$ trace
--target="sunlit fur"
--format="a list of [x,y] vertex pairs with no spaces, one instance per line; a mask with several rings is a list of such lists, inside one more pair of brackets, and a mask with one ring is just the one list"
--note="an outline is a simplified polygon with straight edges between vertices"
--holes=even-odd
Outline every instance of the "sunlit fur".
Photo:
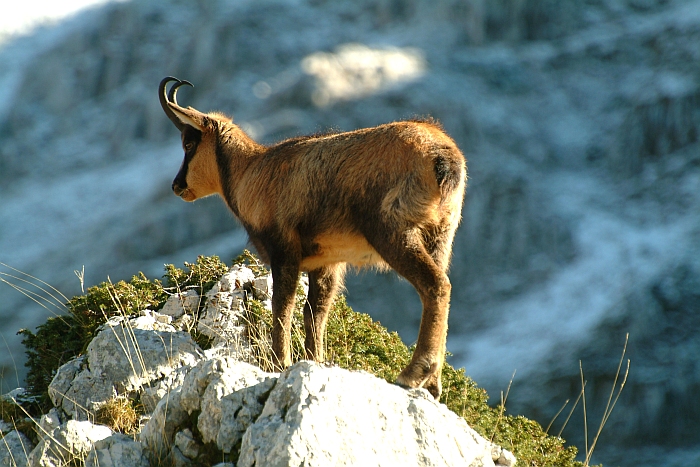
[[444,360],[451,286],[447,274],[454,235],[460,219],[466,180],[466,160],[451,138],[434,121],[402,121],[350,132],[290,139],[269,147],[256,143],[227,117],[218,113],[206,114],[168,102],[170,109],[183,125],[182,140],[187,156],[173,184],[173,190],[187,202],[214,194],[220,195],[247,231],[261,258],[271,266],[274,281],[273,308],[273,360],[279,369],[290,365],[290,334],[292,310],[300,271],[308,271],[310,283],[309,297],[305,307],[306,357],[320,361],[324,359],[323,337],[329,308],[342,282],[346,266],[391,268],[404,277],[416,288],[422,301],[423,311],[416,348],[411,361],[397,379],[397,383],[409,387],[425,387],[437,398],[441,393],[440,374]]

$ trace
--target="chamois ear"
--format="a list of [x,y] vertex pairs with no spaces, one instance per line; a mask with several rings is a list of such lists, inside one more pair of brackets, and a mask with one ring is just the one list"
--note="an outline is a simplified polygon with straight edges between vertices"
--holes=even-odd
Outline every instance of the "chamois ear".
[[184,109],[180,107],[171,107],[171,109],[176,118],[184,125],[188,125],[202,132],[204,128],[204,122],[205,116],[201,113],[195,110],[190,108]]

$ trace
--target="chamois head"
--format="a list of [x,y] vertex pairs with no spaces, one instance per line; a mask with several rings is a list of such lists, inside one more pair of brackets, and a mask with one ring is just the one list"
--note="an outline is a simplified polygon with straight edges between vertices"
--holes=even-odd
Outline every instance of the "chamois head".
[[[221,130],[221,126],[231,122],[226,117],[216,114],[204,114],[190,107],[184,108],[178,105],[176,95],[179,87],[183,85],[193,86],[190,82],[171,77],[165,77],[159,85],[159,98],[163,109],[169,118],[181,132],[182,144],[185,154],[182,165],[172,184],[173,192],[186,201],[191,201],[214,194],[221,194],[221,186],[216,159],[217,140]],[[167,84],[171,81],[176,81],[168,92]]]

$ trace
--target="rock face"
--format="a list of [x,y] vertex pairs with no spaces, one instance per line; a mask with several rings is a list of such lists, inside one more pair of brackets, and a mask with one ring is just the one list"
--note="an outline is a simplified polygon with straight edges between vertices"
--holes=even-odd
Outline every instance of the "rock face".
[[[180,466],[213,465],[215,459],[228,458],[237,462],[222,465],[324,466],[329,465],[365,466],[396,465],[434,466],[513,467],[517,464],[513,455],[478,435],[463,420],[437,402],[424,390],[405,390],[365,373],[325,367],[313,362],[300,361],[281,374],[267,374],[245,363],[216,357],[201,362],[189,373],[183,385],[172,389],[157,405],[137,439],[113,432],[109,428],[86,421],[68,420],[46,433],[36,446],[22,433],[11,431],[0,438],[0,466],[17,467],[75,466],[98,467],[146,467],[166,464]],[[203,371],[213,369],[212,377],[199,380]],[[42,429],[50,426],[42,420]]]
[[[35,448],[22,433],[12,431],[0,441],[0,465],[36,467],[74,465],[118,467],[160,465],[164,462],[184,466],[207,464],[213,459],[232,456],[238,466],[270,465],[279,466],[319,466],[336,465],[359,466],[388,465],[501,467],[515,467],[516,461],[512,454],[482,438],[459,417],[437,402],[424,390],[405,390],[367,373],[327,367],[308,361],[299,362],[281,374],[270,374],[248,364],[225,356],[202,360],[189,370],[181,386],[173,388],[160,400],[136,441],[131,437],[115,433],[107,427],[85,421],[69,420],[47,433]],[[42,426],[50,427],[52,423],[42,421]],[[74,385],[86,381],[76,378]]]
[[191,365],[203,356],[203,352],[193,341],[189,333],[178,331],[172,326],[158,322],[151,313],[132,320],[114,319],[107,322],[88,347],[86,356],[76,358],[59,369],[49,388],[49,394],[54,404],[62,409],[74,419],[85,420],[103,403],[119,394],[142,391],[149,394],[159,390],[159,383],[166,384],[173,377],[177,378],[177,369],[185,365]]
[[405,391],[364,372],[351,372],[337,368],[325,368],[311,362],[299,362],[281,375],[269,394],[256,421],[246,431],[243,438],[238,466],[273,465],[306,465],[311,466],[346,465],[403,465],[448,466],[463,465],[498,466],[513,466],[516,460],[510,453],[490,443],[475,432],[459,417],[437,402],[424,390]]
[[[363,372],[352,372],[338,368],[328,368],[312,362],[301,361],[280,374],[267,374],[248,364],[228,358],[217,357],[199,362],[188,374],[182,386],[162,399],[140,435],[141,442],[151,454],[152,463],[168,460],[178,462],[202,462],[215,446],[221,456],[241,452],[236,465],[316,466],[339,465],[515,466],[515,458],[508,452],[482,438],[461,419],[422,390],[407,391]],[[200,441],[194,441],[190,424],[194,414]]]
[[4,435],[0,440],[0,466],[5,467],[27,467],[29,453],[34,449],[34,444],[25,435],[20,432],[13,430]]
[[243,308],[243,301],[246,293],[241,285],[253,282],[255,278],[251,269],[241,266],[234,266],[205,296],[205,314],[198,322],[197,326],[200,332],[214,339],[214,345],[225,342],[229,345],[236,345],[242,349],[246,346],[244,334],[244,326],[240,319]]
[[103,439],[96,441],[93,447],[85,461],[85,467],[150,467],[142,444],[123,434],[116,433]]

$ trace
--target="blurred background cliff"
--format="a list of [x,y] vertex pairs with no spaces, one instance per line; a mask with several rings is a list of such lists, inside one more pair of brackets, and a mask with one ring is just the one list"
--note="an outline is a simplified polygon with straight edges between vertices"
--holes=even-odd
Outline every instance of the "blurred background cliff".
[[[429,114],[440,120],[468,157],[470,182],[451,269],[453,290],[448,347],[453,365],[462,367],[497,401],[517,369],[506,407],[547,425],[566,399],[575,399],[580,389],[579,360],[584,367],[589,425],[597,426],[611,387],[626,335],[629,331],[630,377],[596,450],[594,461],[612,465],[697,465],[700,461],[700,212],[700,0],[280,0],[136,1],[102,3],[50,24],[0,36],[0,261],[48,282],[69,296],[81,292],[74,270],[85,270],[85,286],[128,278],[140,270],[150,277],[161,277],[164,263],[193,262],[198,255],[216,254],[228,262],[246,246],[246,236],[218,198],[186,204],[171,194],[170,185],[182,159],[178,133],[161,110],[155,89],[167,74],[194,82],[195,88],[182,88],[178,101],[204,111],[223,110],[260,142],[272,143],[287,137],[331,129],[346,130]],[[357,310],[370,314],[411,344],[417,334],[421,306],[412,286],[394,276],[362,272],[347,279],[349,303]],[[5,285],[0,288],[0,368],[3,392],[22,384],[24,352],[15,331],[42,323],[50,312]],[[583,423],[580,406],[562,436],[584,449]],[[549,431],[559,432],[563,415]]]

